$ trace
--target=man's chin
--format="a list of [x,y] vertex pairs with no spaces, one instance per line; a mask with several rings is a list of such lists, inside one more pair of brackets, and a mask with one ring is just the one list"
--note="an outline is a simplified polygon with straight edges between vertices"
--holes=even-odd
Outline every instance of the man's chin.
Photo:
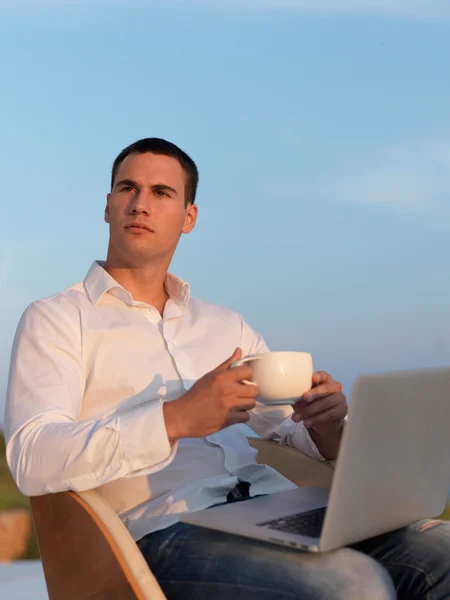
[[148,238],[145,244],[143,237],[137,236],[131,236],[124,240],[122,238],[120,246],[110,243],[108,254],[108,262],[113,262],[116,264],[122,264],[122,268],[138,268],[155,262],[163,261],[173,255],[175,249],[164,249],[148,243]]

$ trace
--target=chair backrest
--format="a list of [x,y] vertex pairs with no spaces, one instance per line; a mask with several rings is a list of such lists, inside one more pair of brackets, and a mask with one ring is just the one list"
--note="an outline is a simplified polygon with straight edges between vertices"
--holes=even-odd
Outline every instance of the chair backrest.
[[141,553],[124,525],[116,514],[96,491],[77,493],[65,492],[30,498],[47,587],[50,600],[164,600],[165,597]]
[[299,486],[331,487],[334,471],[334,463],[330,461],[320,461],[312,459],[304,455],[294,448],[287,446],[281,446],[276,442],[259,438],[249,438],[249,442],[252,447],[258,451],[257,459],[257,463],[269,465],[294,483]]

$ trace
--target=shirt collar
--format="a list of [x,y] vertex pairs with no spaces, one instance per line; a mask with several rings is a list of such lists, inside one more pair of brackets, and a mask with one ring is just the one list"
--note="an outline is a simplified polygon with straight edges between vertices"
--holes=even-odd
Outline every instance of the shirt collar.
[[[84,280],[84,286],[91,302],[95,306],[99,303],[104,294],[111,293],[114,289],[114,295],[130,305],[136,304],[133,299],[131,293],[118,283],[104,268],[105,261],[94,261]],[[165,285],[170,298],[180,307],[186,307],[189,301],[190,295],[190,287],[188,283],[169,273],[166,278]]]

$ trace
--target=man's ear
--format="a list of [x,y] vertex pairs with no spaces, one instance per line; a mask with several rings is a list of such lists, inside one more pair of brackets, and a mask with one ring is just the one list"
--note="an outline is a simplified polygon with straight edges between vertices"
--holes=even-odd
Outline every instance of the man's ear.
[[104,214],[104,219],[106,223],[110,223],[109,218],[110,213],[109,208],[109,203],[111,194],[109,192],[106,197],[106,204]]
[[197,220],[198,214],[198,207],[194,203],[188,205],[186,209],[186,213],[184,225],[182,229],[182,234],[187,234],[191,232],[194,228]]

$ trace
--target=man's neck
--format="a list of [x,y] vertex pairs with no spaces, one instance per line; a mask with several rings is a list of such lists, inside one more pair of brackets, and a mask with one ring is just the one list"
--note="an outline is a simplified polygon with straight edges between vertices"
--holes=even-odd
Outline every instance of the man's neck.
[[156,308],[162,316],[165,304],[169,297],[165,287],[165,282],[167,274],[167,270],[166,266],[148,265],[136,268],[120,266],[107,259],[104,268],[118,283],[131,293],[133,300],[146,303]]

